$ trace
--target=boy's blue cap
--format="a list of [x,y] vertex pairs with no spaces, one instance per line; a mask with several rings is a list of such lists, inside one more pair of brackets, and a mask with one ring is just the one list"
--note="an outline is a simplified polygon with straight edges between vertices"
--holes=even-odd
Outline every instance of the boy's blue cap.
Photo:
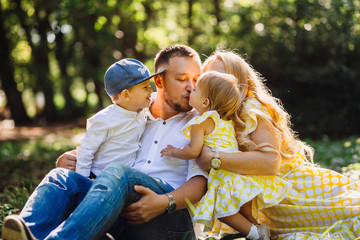
[[131,87],[151,78],[165,71],[163,70],[161,71],[152,75],[151,75],[149,70],[144,64],[139,61],[134,59],[127,58],[119,61],[111,65],[107,70],[104,77],[105,90],[109,96],[113,96],[119,93],[125,89],[129,89]]

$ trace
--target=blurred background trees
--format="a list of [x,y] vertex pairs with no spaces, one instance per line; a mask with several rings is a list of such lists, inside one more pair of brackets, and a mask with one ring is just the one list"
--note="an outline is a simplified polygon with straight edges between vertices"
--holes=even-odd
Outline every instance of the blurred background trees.
[[153,58],[160,49],[168,45],[177,43],[190,45],[199,52],[203,60],[217,48],[232,49],[246,58],[263,76],[274,95],[282,100],[287,111],[291,113],[295,129],[304,137],[316,138],[326,135],[336,138],[360,134],[360,10],[360,0],[189,0],[185,1],[153,0],[51,0],[0,0],[0,119],[13,119],[16,125],[31,124],[44,124],[56,120],[71,119],[91,114],[108,105],[110,101],[103,89],[103,76],[108,66],[121,58],[130,57],[141,60],[153,71]]

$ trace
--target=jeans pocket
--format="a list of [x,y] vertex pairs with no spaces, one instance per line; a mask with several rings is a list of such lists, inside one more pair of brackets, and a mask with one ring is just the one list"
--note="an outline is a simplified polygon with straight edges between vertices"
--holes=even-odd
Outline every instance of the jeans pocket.
[[193,231],[179,232],[169,231],[160,239],[163,240],[195,240],[195,237]]

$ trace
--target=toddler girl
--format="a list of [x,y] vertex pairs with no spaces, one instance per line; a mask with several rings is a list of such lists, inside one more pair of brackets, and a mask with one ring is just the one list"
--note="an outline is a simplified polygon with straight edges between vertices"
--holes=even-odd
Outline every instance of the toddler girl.
[[189,104],[200,112],[200,116],[194,118],[184,127],[182,131],[186,136],[191,138],[189,145],[181,148],[177,148],[169,145],[160,152],[164,155],[185,159],[192,159],[197,157],[200,153],[204,144],[209,147],[214,151],[214,156],[211,162],[212,168],[209,173],[208,184],[208,190],[197,206],[197,210],[193,218],[194,222],[202,222],[205,226],[205,231],[211,230],[217,217],[221,222],[225,223],[240,233],[245,235],[247,239],[269,239],[269,232],[266,226],[260,225],[254,225],[256,222],[251,213],[251,202],[256,198],[255,205],[259,203],[263,206],[271,206],[281,201],[290,190],[290,185],[277,176],[258,176],[237,174],[221,169],[221,162],[218,156],[219,152],[239,152],[236,133],[241,132],[244,125],[239,115],[241,111],[241,103],[245,97],[237,84],[237,79],[233,75],[222,73],[209,71],[201,75],[196,85],[195,89],[191,92]]

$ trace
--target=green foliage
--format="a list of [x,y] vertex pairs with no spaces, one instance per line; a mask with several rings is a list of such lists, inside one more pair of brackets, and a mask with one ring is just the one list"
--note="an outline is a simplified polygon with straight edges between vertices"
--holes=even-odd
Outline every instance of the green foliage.
[[[24,205],[29,196],[34,189],[45,175],[48,172],[53,168],[56,158],[65,152],[74,149],[79,142],[83,130],[79,129],[73,129],[74,137],[70,138],[52,135],[27,141],[9,141],[0,144],[0,167],[2,170],[0,174],[0,229],[1,229],[3,218],[9,214],[18,213]],[[360,172],[360,137],[350,137],[349,139],[333,141],[328,138],[314,141],[308,139],[305,141],[315,149],[315,153],[314,162],[323,167],[329,168],[343,173],[347,176],[355,180],[359,180]],[[192,208],[193,212],[196,209]]]
[[348,225],[343,222],[343,220],[339,220],[333,224],[328,228],[326,230],[323,234],[321,234],[320,238],[324,238],[326,237],[330,238],[329,232],[337,226],[339,226],[339,228],[338,232],[340,232],[344,237],[345,235],[346,239],[351,239],[358,240],[359,238],[352,233],[349,228]]
[[24,186],[21,189],[20,187],[8,186],[2,194],[0,194],[0,236],[2,235],[1,233],[2,229],[3,221],[6,216],[12,214],[18,214],[20,210],[25,204],[27,200],[29,197],[29,192],[32,192],[33,190],[32,186],[30,186],[28,191]]
[[318,164],[323,167],[332,169],[336,171],[344,173],[347,176],[355,180],[359,180],[359,174],[355,172],[360,170],[360,138],[356,137],[351,137],[345,140],[338,140],[334,141],[329,139],[328,137],[324,137],[323,139],[314,141],[307,139],[306,142],[315,149],[314,163]]
[[0,173],[0,192],[2,192],[9,186],[14,186],[19,187],[23,184],[27,189],[32,185],[36,186],[45,174],[50,170],[55,167],[55,160],[63,153],[68,150],[74,149],[75,144],[71,139],[63,138],[58,138],[54,135],[50,135],[43,138],[33,139],[29,141],[8,141],[0,145],[0,167],[2,170]]
[[[103,89],[103,75],[108,66],[120,58],[131,57],[144,61],[154,72],[152,59],[159,50],[167,45],[176,43],[189,44],[199,52],[203,59],[217,48],[235,49],[247,59],[266,79],[275,96],[283,100],[286,110],[292,114],[295,130],[301,129],[302,137],[320,138],[324,135],[339,138],[360,134],[359,114],[353,114],[360,111],[360,86],[357,82],[360,77],[360,0],[306,1],[283,0],[265,1],[182,1],[116,0],[100,1],[74,0],[39,2],[1,0],[1,10],[3,16],[7,39],[10,49],[10,56],[0,56],[4,59],[10,58],[14,63],[15,91],[20,91],[28,113],[32,117],[42,116],[50,120],[56,117],[69,118],[94,112],[110,103]],[[41,91],[44,96],[45,104],[41,104],[36,98]],[[6,90],[5,94],[14,94]]]
[[4,194],[6,197],[5,199],[4,197],[4,202],[6,202],[17,208],[21,209],[25,204],[30,194],[28,193],[33,191],[33,187],[31,184],[27,189],[25,186],[19,187],[10,186],[5,189]]
[[0,205],[0,237],[2,234],[2,228],[4,219],[7,215],[14,214],[18,213],[19,209],[18,208],[14,208],[11,204],[6,204]]
[[0,167],[2,170],[0,174],[0,229],[2,229],[3,218],[10,214],[19,213],[31,193],[34,189],[33,186],[37,186],[45,175],[47,173],[53,168],[55,167],[55,160],[64,152],[74,149],[79,142],[82,131],[78,129],[73,129],[74,137],[68,138],[56,136],[52,134],[42,138],[32,139],[28,141],[8,141],[0,144]]

